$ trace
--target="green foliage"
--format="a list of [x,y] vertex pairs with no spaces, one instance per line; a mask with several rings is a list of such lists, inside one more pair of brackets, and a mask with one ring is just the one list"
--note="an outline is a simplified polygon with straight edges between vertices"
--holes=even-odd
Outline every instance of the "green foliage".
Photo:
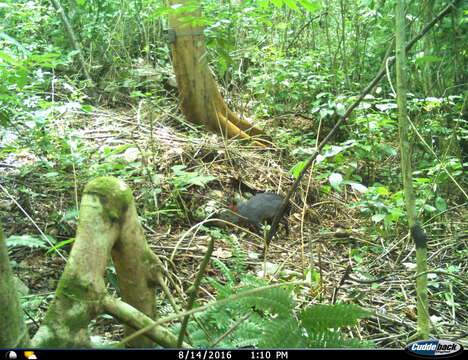
[[[41,248],[45,249],[48,248],[48,243],[44,238],[40,237],[36,237],[29,235],[12,235],[6,239],[6,244],[8,248],[19,247],[17,246],[32,248],[30,249]],[[53,243],[56,241],[50,236],[47,238]]]
[[98,160],[91,164],[89,171],[89,177],[110,176],[114,176],[124,178],[141,175],[142,163],[138,160],[133,161],[126,158],[125,155],[125,151],[132,146],[130,145],[124,145],[116,148],[103,148],[99,156]]
[[62,248],[62,247],[71,243],[75,241],[75,238],[72,238],[65,240],[57,243],[57,244],[50,248],[49,249],[47,252],[47,254],[52,253],[56,250]]
[[405,215],[405,209],[403,196],[403,192],[400,191],[392,195],[386,186],[378,184],[369,188],[362,199],[357,203],[352,206],[354,207],[358,206],[360,209],[363,216],[371,217],[374,222],[377,223],[383,222],[386,227],[396,222]]
[[48,100],[38,96],[39,93],[47,92],[52,75],[51,69],[67,65],[71,60],[74,54],[65,52],[61,49],[49,43],[46,38],[37,35],[43,35],[52,24],[52,19],[46,14],[43,6],[32,2],[16,2],[10,1],[2,3],[0,10],[0,18],[2,18],[2,27],[0,31],[0,124],[21,126],[29,121],[35,121],[40,120],[36,109],[47,108]]
[[[353,304],[340,304],[331,306],[321,305],[313,305],[295,313],[297,304],[286,289],[279,288],[273,288],[242,297],[225,305],[217,306],[195,315],[196,319],[189,324],[189,331],[192,336],[194,347],[207,347],[216,339],[226,332],[237,322],[241,321],[238,328],[215,346],[220,347],[230,347],[253,346],[269,348],[282,347],[290,348],[307,347],[374,347],[371,342],[349,339],[337,329],[358,324],[356,320],[373,315]],[[223,284],[212,279],[205,280],[216,290],[218,300],[252,289],[268,285],[265,281],[245,273],[240,277],[240,287],[229,269],[217,260],[215,265],[222,270],[227,279],[227,283]]]
[[323,331],[334,328],[339,328],[349,326],[356,324],[358,319],[370,316],[371,314],[354,304],[338,304],[333,306],[321,305],[317,305],[309,307],[300,312],[299,317],[302,321],[303,326],[312,333]]
[[299,10],[298,4],[302,5],[305,8],[310,11],[315,11],[319,6],[319,2],[317,1],[301,0],[270,0],[268,1],[275,5],[275,6],[279,8],[284,5],[289,8],[296,11]]
[[[299,58],[287,58],[281,50],[273,48],[264,49],[264,53],[255,55],[259,58],[253,60],[264,68],[260,74],[256,68],[251,68],[250,79],[246,85],[250,91],[263,106],[256,111],[260,115],[297,110],[302,110],[304,105],[314,104],[317,110],[320,111],[320,106],[323,101],[327,101],[323,92],[330,88],[329,75],[317,74],[316,70],[319,65],[317,62],[317,54],[304,55]],[[322,116],[334,114],[335,109],[327,109],[329,112],[322,111]]]
[[186,203],[192,200],[186,198],[191,197],[189,193],[192,187],[205,187],[206,184],[216,179],[214,177],[203,175],[200,169],[196,169],[195,171],[185,171],[185,166],[181,165],[176,165],[171,168],[173,173],[174,174],[165,180],[165,176],[162,174],[153,174],[152,178],[157,187],[156,190],[159,194],[161,190],[160,186],[163,181],[169,183],[171,189],[170,200],[165,203],[163,208],[161,208],[156,211],[151,211],[149,215],[159,214],[163,215],[167,219],[171,219],[178,215],[181,215],[190,222],[194,220],[192,214],[189,210],[190,206]]
[[172,178],[172,183],[176,189],[182,191],[186,191],[191,185],[203,187],[209,182],[216,179],[215,177],[211,176],[205,176],[200,173],[200,171],[189,172],[182,170],[186,167],[182,165],[178,165],[171,167],[174,174]]
[[27,319],[34,318],[34,319],[43,318],[45,314],[44,315],[45,310],[50,303],[53,299],[54,293],[47,295],[33,295],[21,296],[20,299],[22,309],[27,313],[25,321],[27,321]]
[[[234,280],[238,278],[242,274],[249,270],[247,268],[247,263],[248,259],[245,253],[242,249],[241,245],[238,240],[234,237],[222,235],[217,236],[231,245],[230,246],[232,253],[232,263],[230,264],[230,268],[228,268],[220,261],[216,259],[212,259],[214,266],[220,269],[225,276],[229,279],[232,284],[234,284]],[[235,278],[231,277],[235,275]]]
[[[464,305],[463,297],[458,296],[465,286],[460,278],[452,278],[445,275],[434,273],[428,275],[429,282],[428,283],[428,288],[435,290],[434,292],[437,298],[449,307],[453,309],[461,309]],[[444,264],[440,269],[440,270],[449,274],[460,274],[462,271],[460,265],[450,265],[448,266]],[[460,256],[466,256],[468,252],[466,249],[458,252]]]
[[[5,0],[0,5],[0,152],[0,161],[9,154],[25,151],[38,157],[35,165],[20,167],[18,181],[13,186],[20,197],[36,200],[60,194],[70,194],[91,177],[113,175],[143,186],[137,190],[142,200],[166,196],[159,209],[145,212],[146,217],[161,213],[163,221],[173,221],[183,216],[190,221],[194,189],[205,187],[213,178],[199,171],[176,166],[168,179],[151,165],[145,166],[141,160],[126,161],[124,155],[128,145],[89,152],[89,144],[66,128],[57,132],[57,119],[64,113],[91,110],[86,101],[110,100],[111,104],[127,105],[139,99],[159,105],[167,101],[162,81],[172,72],[168,46],[163,37],[168,9],[160,0],[61,0],[98,88],[99,97],[88,98],[86,84],[73,47],[51,2]],[[323,2],[306,0],[256,0],[234,1],[205,0],[188,4],[193,9],[202,8],[203,16],[186,20],[205,26],[210,61],[236,110],[265,117],[290,113],[282,128],[270,133],[275,143],[280,142],[290,156],[285,164],[295,164],[290,171],[296,178],[307,158],[381,66],[388,49],[393,50],[392,37],[394,30],[393,3],[382,1]],[[408,71],[410,90],[408,97],[409,116],[414,127],[410,129],[417,208],[422,221],[429,221],[463,201],[466,184],[466,145],[468,141],[465,98],[464,94],[467,31],[463,31],[466,20],[466,4],[459,3],[457,11],[444,19],[408,53]],[[387,80],[363,101],[320,154],[315,167],[317,179],[323,181],[322,193],[353,191],[358,201],[352,204],[376,226],[368,230],[370,237],[392,238],[406,225],[397,137],[396,105],[390,85]],[[285,289],[273,289],[198,314],[199,322],[191,324],[196,345],[206,346],[245,315],[249,315],[234,333],[224,339],[218,346],[268,346],[315,347],[368,346],[355,339],[346,339],[338,329],[355,324],[362,312],[346,305],[327,307],[315,306],[296,312],[297,305]],[[230,269],[218,260],[213,265],[223,274],[223,281],[207,280],[221,299],[243,290],[266,285],[262,280],[247,276],[246,258],[236,240],[221,238],[218,231],[217,236],[231,244],[234,260]],[[70,239],[76,227],[76,205],[67,205],[65,212],[57,209],[45,215],[48,224],[54,221],[61,234]],[[454,283],[463,292],[462,285],[431,276],[430,281],[436,297],[445,304],[458,309],[464,306],[455,296]],[[407,12],[412,24],[407,28],[409,39],[425,24],[419,2],[408,2]],[[24,235],[9,237],[8,247],[50,248],[42,238]],[[357,264],[363,264],[369,253],[381,253],[382,248],[361,246],[350,251]],[[457,249],[452,256],[457,259],[466,259],[466,250]],[[427,92],[424,78],[431,68],[433,77]],[[441,270],[457,273],[464,268],[447,266]],[[435,2],[434,15],[445,4]],[[50,251],[74,240],[58,242]],[[269,119],[264,122],[267,130],[273,129]]]
[[[454,179],[458,179],[463,182],[463,172],[461,163],[458,159],[450,158],[448,164],[438,164],[428,169],[423,169],[415,172],[413,179],[413,187],[418,195],[416,199],[416,206],[420,213],[421,219],[427,219],[436,214],[447,210],[447,200],[441,194],[437,187],[433,187],[436,182],[439,187],[447,186]],[[392,192],[389,187],[375,182],[374,186],[369,187],[359,202],[353,205],[353,207],[359,207],[363,216],[370,217],[376,223],[384,222],[385,227],[398,222],[402,218],[406,218],[403,190]],[[417,177],[418,174],[424,174],[426,177]],[[451,178],[447,175],[451,173]]]
[[[370,218],[379,227],[382,223],[387,231],[392,224],[406,225],[406,213],[401,183],[400,166],[398,160],[398,146],[395,142],[397,128],[395,118],[396,104],[391,100],[381,100],[368,95],[356,112],[356,116],[344,128],[349,139],[336,145],[326,145],[317,159],[316,168],[320,169],[317,179],[328,179],[328,184],[321,187],[324,193],[335,191],[342,192],[345,185],[361,193],[360,200],[351,206],[359,208],[362,216]],[[414,119],[423,124],[418,128],[419,136],[414,141],[421,144],[412,150],[414,162],[413,186],[417,195],[416,204],[421,220],[427,220],[448,208],[450,193],[455,180],[461,187],[466,180],[463,174],[462,151],[454,145],[466,138],[465,123],[455,111],[456,107],[452,108],[450,114],[443,104],[448,103],[453,107],[456,96],[444,99],[434,98],[420,99],[410,95],[410,110],[417,115],[423,110],[431,113]],[[316,135],[303,134],[291,139],[304,146],[296,148],[292,153],[300,159],[306,159],[313,153]],[[452,139],[445,144],[458,156],[444,154],[442,149],[436,146],[447,138]],[[304,160],[299,162],[291,169],[291,173],[296,177],[305,164]],[[456,119],[450,126],[444,125],[446,116]],[[435,162],[434,155],[438,151],[439,157]]]

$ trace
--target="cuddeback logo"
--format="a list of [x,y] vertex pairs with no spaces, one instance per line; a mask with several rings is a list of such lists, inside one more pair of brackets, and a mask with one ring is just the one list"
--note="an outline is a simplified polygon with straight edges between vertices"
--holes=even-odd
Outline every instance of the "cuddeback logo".
[[440,357],[455,356],[463,351],[463,347],[460,345],[454,342],[443,340],[420,340],[422,341],[413,342],[406,346],[405,350],[414,355],[424,357]]

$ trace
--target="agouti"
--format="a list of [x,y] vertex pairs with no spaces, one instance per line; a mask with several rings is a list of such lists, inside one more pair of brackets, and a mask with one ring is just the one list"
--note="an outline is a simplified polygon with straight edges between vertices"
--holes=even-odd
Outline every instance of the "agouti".
[[[274,193],[262,193],[256,195],[249,200],[241,203],[236,206],[233,206],[228,210],[223,211],[218,217],[223,220],[236,224],[245,225],[253,224],[257,230],[260,230],[260,225],[266,221],[270,225],[275,216],[278,212],[284,198]],[[279,221],[285,225],[286,234],[289,234],[289,228],[287,218],[283,218]],[[288,213],[289,209],[285,211]]]

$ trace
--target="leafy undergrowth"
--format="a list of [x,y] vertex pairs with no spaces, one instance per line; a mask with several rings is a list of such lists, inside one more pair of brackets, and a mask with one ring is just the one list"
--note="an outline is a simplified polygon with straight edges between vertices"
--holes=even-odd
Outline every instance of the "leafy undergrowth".
[[[376,218],[361,215],[379,201],[364,197],[356,183],[340,183],[327,169],[327,165],[318,164],[294,196],[289,220],[292,230],[288,237],[282,229],[271,245],[265,263],[261,255],[264,244],[257,238],[230,228],[202,227],[194,231],[191,227],[243,195],[269,191],[284,194],[292,182],[291,172],[298,161],[287,143],[274,148],[262,149],[235,141],[224,142],[221,138],[182,122],[167,109],[161,112],[92,110],[71,108],[58,113],[34,146],[17,148],[3,153],[0,176],[10,195],[2,200],[0,210],[9,239],[10,256],[16,273],[29,289],[29,294],[22,297],[32,334],[46,312],[65,260],[71,245],[67,241],[75,236],[77,220],[77,207],[84,185],[95,176],[110,175],[124,179],[134,191],[139,214],[150,246],[156,254],[169,258],[174,254],[174,261],[165,263],[184,290],[190,286],[211,237],[216,238],[213,260],[200,294],[199,303],[204,303],[224,290],[241,286],[245,273],[272,282],[307,280],[311,286],[287,287],[295,303],[290,310],[302,315],[302,325],[306,330],[304,308],[320,304],[355,303],[375,314],[354,326],[345,325],[352,345],[374,345],[378,347],[403,347],[416,329],[414,274],[414,247],[400,222],[375,223]],[[429,269],[460,275],[467,267],[466,235],[461,232],[467,223],[466,210],[461,206],[449,210],[443,221],[429,223],[426,229],[429,233]],[[431,318],[440,338],[453,339],[467,331],[466,282],[439,272],[429,274],[430,286]],[[92,326],[102,338],[114,340],[121,338],[122,330],[110,319],[101,316]],[[337,150],[330,147],[328,159],[346,154],[347,144]],[[286,332],[293,328],[301,334],[296,319],[290,317],[284,328]],[[109,287],[115,292],[115,275],[110,265],[107,277]],[[305,336],[299,344],[313,346],[313,339]],[[398,158],[389,156],[391,166],[398,167]],[[37,227],[43,231],[50,243],[39,237]],[[284,137],[279,129],[275,135],[279,144]],[[335,333],[330,333],[330,344],[336,344]],[[214,319],[207,312],[199,318]],[[161,310],[168,309],[163,302]]]

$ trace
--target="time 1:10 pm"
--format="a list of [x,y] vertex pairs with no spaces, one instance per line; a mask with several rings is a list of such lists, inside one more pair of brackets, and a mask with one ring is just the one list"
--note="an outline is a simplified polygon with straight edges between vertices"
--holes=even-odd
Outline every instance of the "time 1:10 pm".
[[254,351],[250,351],[250,359],[253,360],[267,360],[272,359],[276,360],[281,359],[288,359],[288,351],[282,350],[273,351],[265,350],[252,350]]

